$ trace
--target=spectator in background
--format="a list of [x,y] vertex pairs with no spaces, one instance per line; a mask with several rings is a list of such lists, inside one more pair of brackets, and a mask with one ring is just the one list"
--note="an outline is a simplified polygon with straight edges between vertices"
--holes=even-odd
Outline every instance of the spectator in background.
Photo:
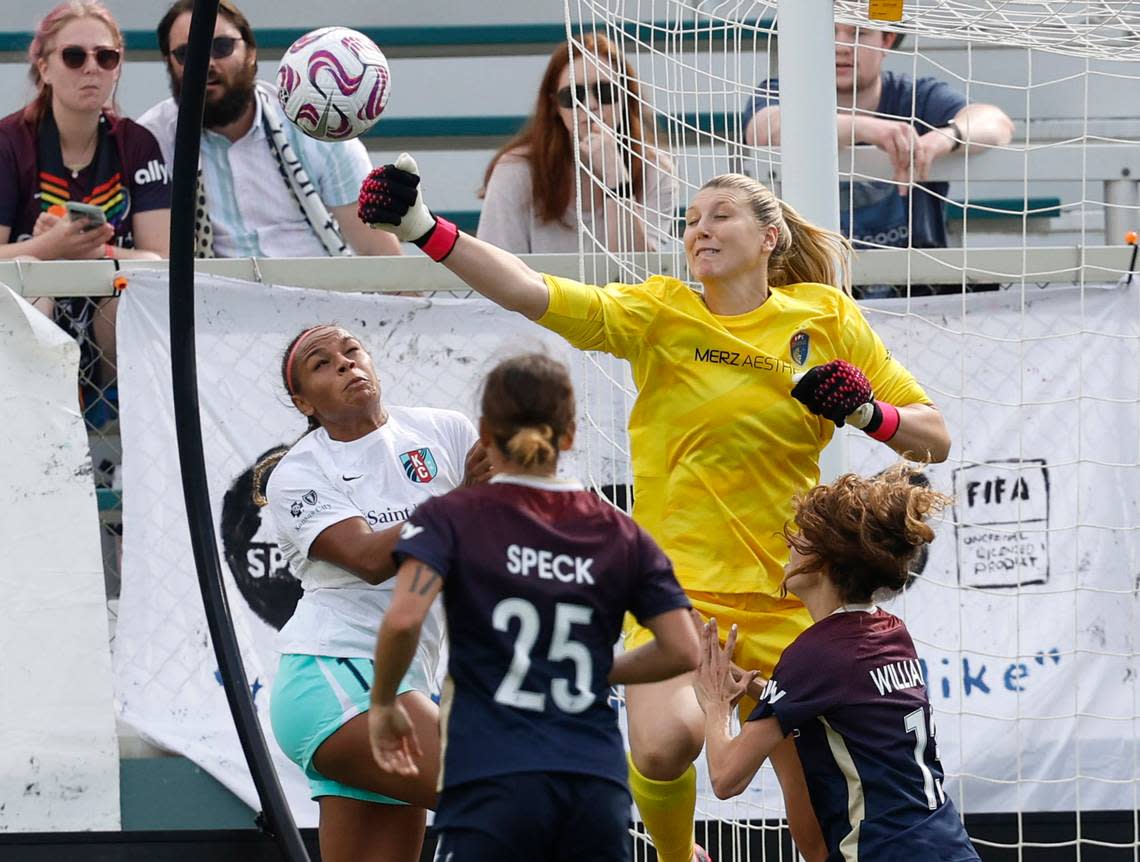
[[[274,86],[258,81],[256,39],[247,18],[230,0],[221,0],[211,48],[200,155],[196,231],[196,254],[200,257],[314,257],[350,254],[400,254],[399,246],[392,236],[366,228],[356,216],[357,192],[372,165],[361,141],[330,143],[308,138],[286,119],[278,104]],[[178,0],[167,11],[156,28],[159,46],[167,65],[172,96],[149,109],[139,120],[154,133],[169,164],[173,164],[174,136],[194,0]]]
[[[1004,146],[1011,141],[1014,124],[1002,110],[990,104],[971,103],[944,82],[930,76],[914,80],[907,75],[881,69],[887,50],[897,49],[903,35],[862,27],[836,24],[836,72],[838,115],[838,142],[841,149],[856,144],[871,144],[887,153],[895,170],[893,182],[861,180],[841,184],[841,231],[857,248],[896,247],[936,248],[948,245],[943,208],[949,183],[926,181],[933,161],[961,151],[964,145]],[[761,83],[742,117],[746,145],[780,145],[779,81],[775,78]]]
[[656,250],[670,240],[675,214],[676,185],[671,157],[656,147],[655,122],[640,95],[636,75],[615,46],[603,35],[590,33],[577,42],[558,47],[551,56],[541,82],[533,114],[525,128],[494,155],[484,178],[484,201],[477,237],[513,253],[575,252],[579,251],[575,166],[581,183],[583,225],[597,244],[610,250]]
[[[31,103],[0,121],[0,259],[156,259],[167,256],[170,215],[168,172],[156,139],[145,128],[117,114],[113,96],[120,76],[124,45],[120,28],[106,7],[96,0],[69,0],[56,6],[40,23],[29,48],[30,76],[37,92]],[[82,375],[86,408],[93,409],[101,392],[109,405],[114,402],[115,318],[117,298],[40,301],[36,304],[80,340],[83,351]],[[68,218],[65,206],[74,201],[101,209],[106,223]]]

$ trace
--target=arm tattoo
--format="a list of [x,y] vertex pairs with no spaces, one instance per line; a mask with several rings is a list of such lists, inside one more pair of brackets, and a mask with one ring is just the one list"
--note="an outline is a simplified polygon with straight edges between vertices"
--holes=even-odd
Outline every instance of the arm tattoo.
[[[412,580],[408,590],[422,596],[426,595],[429,591],[434,582],[440,578],[439,573],[424,565],[417,563]],[[420,583],[421,574],[431,572],[421,587]]]

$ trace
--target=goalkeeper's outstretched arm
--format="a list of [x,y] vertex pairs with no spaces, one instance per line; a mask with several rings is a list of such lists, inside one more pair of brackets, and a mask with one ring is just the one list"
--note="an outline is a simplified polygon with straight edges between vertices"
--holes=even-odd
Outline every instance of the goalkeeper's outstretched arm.
[[417,166],[410,154],[402,153],[395,164],[376,167],[364,182],[359,199],[359,216],[365,224],[394,234],[403,241],[414,243],[435,260],[444,264],[472,288],[503,307],[520,313],[534,321],[545,315],[549,302],[549,291],[543,277],[514,255],[467,234],[461,235],[453,223],[432,214],[424,203]]
[[532,320],[538,320],[546,313],[549,302],[549,290],[542,276],[513,254],[468,234],[463,234],[448,257],[441,262],[475,290],[503,307],[520,313]]

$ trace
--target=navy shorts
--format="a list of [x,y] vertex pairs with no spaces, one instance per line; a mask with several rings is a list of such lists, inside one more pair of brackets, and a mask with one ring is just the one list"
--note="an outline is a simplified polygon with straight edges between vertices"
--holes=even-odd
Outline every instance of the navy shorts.
[[442,790],[434,822],[438,840],[434,859],[438,862],[576,862],[628,862],[631,858],[631,798],[627,788],[613,781],[593,776],[559,772],[551,773],[520,773],[497,776]]

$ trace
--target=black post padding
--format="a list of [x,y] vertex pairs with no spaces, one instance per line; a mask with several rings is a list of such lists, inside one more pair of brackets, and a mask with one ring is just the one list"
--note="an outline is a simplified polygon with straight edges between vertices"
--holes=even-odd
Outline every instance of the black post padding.
[[204,457],[197,384],[195,346],[195,299],[194,274],[196,186],[206,81],[219,0],[195,0],[177,122],[172,190],[169,277],[171,373],[179,458],[190,537],[211,638],[232,717],[262,806],[266,830],[273,836],[287,862],[310,862],[282,791],[253,704],[229,610],[215,538]]

